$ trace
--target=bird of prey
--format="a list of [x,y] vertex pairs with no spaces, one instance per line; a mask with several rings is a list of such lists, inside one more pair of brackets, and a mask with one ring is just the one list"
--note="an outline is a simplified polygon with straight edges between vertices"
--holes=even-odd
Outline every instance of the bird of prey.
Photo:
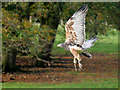
[[93,46],[95,44],[91,44],[94,42],[99,38],[95,37],[92,36],[89,40],[85,41],[85,18],[88,10],[88,6],[89,5],[85,4],[75,12],[69,19],[66,23],[65,25],[66,35],[66,39],[64,43],[61,43],[56,46],[59,47],[60,47],[70,51],[73,55],[74,57],[74,59],[73,61],[74,65],[76,72],[77,70],[76,64],[78,59],[79,70],[83,69],[82,68],[82,64],[80,63],[81,59],[81,57],[79,53],[78,54],[78,50],[79,52],[80,50],[83,55],[89,57],[87,58],[91,58],[92,56],[91,54],[86,51],[86,49],[87,49]]

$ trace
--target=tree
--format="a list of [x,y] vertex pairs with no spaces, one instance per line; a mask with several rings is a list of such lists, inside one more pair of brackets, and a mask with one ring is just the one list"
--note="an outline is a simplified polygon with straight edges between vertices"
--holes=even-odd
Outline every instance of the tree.
[[3,50],[2,55],[2,61],[3,71],[8,72],[8,71],[12,71],[12,72],[16,70],[16,61],[15,63],[16,59],[17,51],[16,47],[13,42],[16,40],[14,38],[18,37],[19,31],[17,33],[16,30],[18,30],[18,24],[20,24],[19,20],[18,20],[8,12],[4,11],[4,9],[1,11],[3,12],[2,23],[3,26],[2,31],[2,44],[3,42],[2,47],[2,52]]
[[[41,25],[42,35],[39,35],[39,44],[42,45],[42,49],[41,47],[38,51],[37,49],[37,56],[42,59],[50,61],[50,58],[52,47],[53,46],[56,34],[56,31],[59,23],[60,17],[60,15],[62,7],[61,8],[62,3],[51,2],[47,2],[43,3],[35,3],[32,7],[33,9],[31,10],[33,10],[37,13],[32,13],[33,17],[35,16],[40,18],[38,19]],[[35,11],[34,8],[37,8]],[[37,64],[38,66],[38,62],[37,60]],[[43,39],[47,38],[46,39],[46,40]]]
[[[57,27],[59,23],[60,3],[3,3],[3,19],[2,23],[3,29],[3,49],[6,49],[4,53],[3,54],[4,57],[3,62],[4,71],[14,71],[13,67],[8,70],[8,67],[15,66],[16,56],[17,55],[16,51],[16,49],[19,54],[20,50],[22,52],[28,52],[26,48],[28,48],[31,55],[35,56],[40,62],[41,64],[41,61],[44,67],[45,63],[49,63],[48,60],[50,61],[50,54],[55,37]],[[35,17],[33,18],[40,17],[36,19],[39,20],[41,25],[41,27],[38,26],[34,24],[34,20],[33,22],[29,22],[30,16]],[[9,59],[6,57],[15,57]],[[39,15],[38,17],[38,12],[40,12]],[[11,61],[12,63],[12,64],[10,63]]]

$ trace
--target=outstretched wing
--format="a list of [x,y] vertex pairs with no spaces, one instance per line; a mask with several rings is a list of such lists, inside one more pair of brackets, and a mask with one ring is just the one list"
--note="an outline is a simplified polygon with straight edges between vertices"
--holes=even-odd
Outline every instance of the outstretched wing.
[[81,46],[85,49],[83,50],[91,48],[91,47],[95,45],[91,43],[95,42],[95,41],[99,38],[95,36],[95,37],[92,36],[89,40],[85,41],[83,45]]
[[65,42],[69,44],[77,44],[82,45],[84,43],[85,39],[85,17],[87,13],[88,9],[88,7],[86,4],[84,5],[74,13],[72,17],[67,21],[65,25],[66,35],[66,41]]

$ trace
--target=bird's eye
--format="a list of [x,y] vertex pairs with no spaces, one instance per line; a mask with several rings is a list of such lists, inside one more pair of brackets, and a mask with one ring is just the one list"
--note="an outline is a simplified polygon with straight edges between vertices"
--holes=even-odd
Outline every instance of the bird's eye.
[[77,47],[83,47],[81,45],[77,44]]
[[77,44],[77,48],[78,47],[81,45]]

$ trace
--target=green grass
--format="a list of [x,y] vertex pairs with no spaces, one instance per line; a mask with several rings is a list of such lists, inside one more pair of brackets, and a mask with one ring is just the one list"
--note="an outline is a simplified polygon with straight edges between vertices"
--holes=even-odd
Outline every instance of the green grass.
[[[91,48],[87,50],[91,53],[101,53],[114,54],[118,54],[118,31],[114,29],[110,29],[110,31],[109,29],[106,35],[96,35],[100,38],[94,43],[95,45]],[[65,41],[65,31],[63,27],[59,26],[55,41],[52,52],[52,55],[65,55],[71,53],[69,51],[65,50],[63,48],[59,48],[58,49],[57,44],[62,43]]]
[[94,52],[93,53],[95,52],[100,53],[107,53],[111,54],[112,53],[117,54],[118,52],[118,35],[116,34],[117,35],[114,35],[104,36],[101,35],[97,36],[101,38],[97,39],[99,40],[95,42],[95,46],[87,50],[90,52]]
[[103,78],[105,79],[101,78],[103,79],[93,79],[95,80],[91,79],[87,79],[89,80],[85,79],[81,80],[82,81],[78,82],[73,83],[75,82],[71,83],[57,83],[59,84],[53,83],[54,84],[50,83],[52,84],[48,83],[31,83],[19,82],[5,83],[2,84],[2,88],[117,88],[118,86],[118,79],[116,78]]

